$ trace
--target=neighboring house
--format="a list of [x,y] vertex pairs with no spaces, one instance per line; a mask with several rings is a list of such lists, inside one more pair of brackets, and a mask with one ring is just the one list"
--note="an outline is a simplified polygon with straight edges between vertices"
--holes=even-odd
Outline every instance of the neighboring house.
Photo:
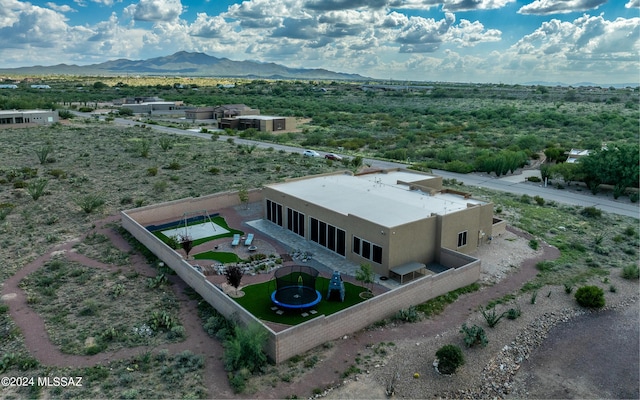
[[136,97],[124,98],[113,100],[113,105],[118,106],[124,105],[127,104],[138,104],[152,102],[161,102],[164,100],[162,99],[154,96],[152,97]]
[[566,162],[569,163],[576,163],[580,158],[588,156],[590,154],[590,150],[571,149],[567,154],[568,156]]
[[213,118],[219,121],[224,118],[228,118],[241,116],[248,115],[260,115],[260,109],[253,109],[243,104],[227,104],[214,107],[213,112]]
[[296,129],[296,121],[294,117],[265,116],[261,115],[247,115],[231,118],[223,118],[219,121],[218,125],[220,129],[234,129],[242,131],[251,128],[264,132],[285,131],[292,131]]
[[175,102],[159,101],[153,102],[147,102],[132,104],[126,104],[122,105],[122,108],[127,108],[131,109],[135,113],[148,113],[156,111],[175,111],[179,109]]
[[440,258],[442,247],[468,255],[491,239],[493,224],[493,203],[475,199],[466,194],[442,189],[442,178],[406,170],[393,170],[361,175],[337,174],[303,178],[282,183],[267,185],[263,190],[265,219],[355,263],[369,263],[376,274],[387,277],[402,277],[407,274],[424,269],[428,264],[445,264]]
[[30,86],[33,89],[50,89],[52,88],[48,85],[38,84],[34,84]]
[[213,119],[213,115],[214,107],[199,107],[192,109],[185,109],[185,119],[190,120],[209,120]]
[[58,112],[53,110],[0,110],[0,128],[6,128],[27,127],[51,124],[59,121]]
[[17,85],[13,84],[0,84],[0,89],[17,89],[18,87]]

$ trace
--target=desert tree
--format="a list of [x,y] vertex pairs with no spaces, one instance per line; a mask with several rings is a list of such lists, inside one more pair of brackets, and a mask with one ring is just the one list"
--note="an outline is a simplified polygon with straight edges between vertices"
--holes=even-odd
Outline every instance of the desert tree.
[[185,252],[186,254],[186,258],[188,259],[190,251],[193,249],[194,245],[193,241],[191,237],[187,235],[184,235],[180,236],[180,244],[182,248]]
[[248,189],[243,188],[238,191],[238,196],[240,201],[245,207],[246,208],[249,201],[249,194],[247,190]]
[[235,288],[236,294],[239,286],[240,286],[242,278],[244,274],[242,270],[239,266],[235,265],[234,266],[230,266],[226,268],[225,274],[228,284]]
[[356,272],[355,279],[362,282],[367,290],[369,294],[372,294],[372,290],[370,286],[374,281],[374,274],[372,270],[371,265],[367,263],[364,263],[360,265],[360,268]]

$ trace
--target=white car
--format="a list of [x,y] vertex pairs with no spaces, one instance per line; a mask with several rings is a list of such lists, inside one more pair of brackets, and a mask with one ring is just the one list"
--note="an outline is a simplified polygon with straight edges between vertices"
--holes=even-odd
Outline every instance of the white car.
[[320,157],[320,154],[317,152],[313,150],[306,150],[303,152],[303,156],[308,157]]

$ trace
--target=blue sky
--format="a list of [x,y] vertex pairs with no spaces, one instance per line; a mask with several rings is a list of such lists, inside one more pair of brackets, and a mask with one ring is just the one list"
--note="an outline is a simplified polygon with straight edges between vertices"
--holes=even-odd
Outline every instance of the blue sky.
[[202,52],[216,57],[279,63],[290,67],[321,68],[382,79],[433,81],[524,83],[534,81],[607,84],[640,82],[640,0],[250,0],[242,1],[220,0],[199,1],[177,0],[74,0],[40,1],[0,0],[0,68],[40,65],[71,64],[86,65],[120,58],[141,59],[170,55],[178,51]]

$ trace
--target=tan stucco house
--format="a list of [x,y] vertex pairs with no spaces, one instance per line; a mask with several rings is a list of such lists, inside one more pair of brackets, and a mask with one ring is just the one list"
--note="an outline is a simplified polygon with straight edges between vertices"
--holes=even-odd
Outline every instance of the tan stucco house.
[[409,170],[391,170],[359,175],[343,173],[309,177],[266,186],[263,190],[264,218],[269,221],[356,263],[369,263],[376,274],[387,277],[401,276],[424,269],[426,265],[440,262],[441,248],[468,254],[490,240],[492,234],[493,216],[493,203],[471,198],[468,194],[442,189],[442,178]]

